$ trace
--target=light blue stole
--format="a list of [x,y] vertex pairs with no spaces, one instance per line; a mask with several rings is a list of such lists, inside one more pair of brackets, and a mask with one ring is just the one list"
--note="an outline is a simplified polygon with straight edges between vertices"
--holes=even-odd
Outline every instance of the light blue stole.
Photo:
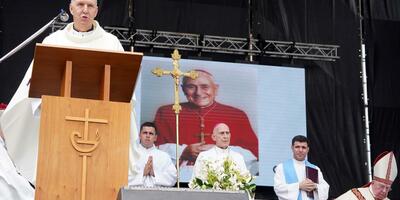
[[[288,161],[283,162],[283,169],[285,177],[285,180],[287,184],[291,184],[294,183],[299,182],[297,176],[294,166],[294,160],[292,159],[286,160]],[[317,167],[306,160],[305,161],[305,165],[312,168],[317,169]],[[302,200],[302,198],[300,190],[299,191],[297,200]]]

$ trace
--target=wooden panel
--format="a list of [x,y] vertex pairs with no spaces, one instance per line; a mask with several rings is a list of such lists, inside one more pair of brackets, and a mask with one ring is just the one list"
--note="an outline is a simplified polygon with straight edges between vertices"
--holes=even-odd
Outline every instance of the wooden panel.
[[103,85],[100,95],[101,95],[100,99],[105,101],[109,101],[110,99],[110,80],[111,66],[109,65],[105,65],[104,68],[104,73],[102,81],[102,87]]
[[72,62],[70,61],[66,61],[66,65],[64,73],[62,78],[61,87],[61,92],[60,96],[67,97],[71,97],[71,89],[72,71]]
[[104,85],[101,85],[104,73],[104,66],[108,65],[112,66],[110,77],[110,101],[126,102],[130,102],[140,67],[143,53],[108,51],[102,51],[86,48],[75,48],[52,45],[37,44],[36,46],[29,96],[39,98],[43,95],[52,95],[56,96],[60,95],[61,82],[64,71],[66,60],[72,61],[73,65],[71,88],[71,97],[91,99],[98,99],[102,97],[101,92]]
[[[42,96],[42,109],[40,129],[38,165],[35,199],[46,200],[60,199],[61,200],[75,200],[82,199],[82,173],[84,169],[82,165],[83,159],[82,152],[79,152],[74,148],[73,143],[80,148],[87,150],[94,146],[93,144],[75,144],[85,139],[72,136],[73,133],[87,134],[86,140],[91,141],[98,141],[97,147],[91,152],[85,152],[91,155],[87,157],[86,195],[84,195],[86,200],[105,200],[116,199],[120,187],[127,184],[128,168],[129,133],[130,131],[130,104],[92,100],[71,98]],[[85,117],[86,114],[91,121],[99,122],[88,122],[86,128],[84,122],[74,120]]]

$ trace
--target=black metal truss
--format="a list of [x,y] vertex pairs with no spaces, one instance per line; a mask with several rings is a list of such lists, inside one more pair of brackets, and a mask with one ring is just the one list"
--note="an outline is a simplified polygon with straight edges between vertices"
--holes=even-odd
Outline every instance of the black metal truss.
[[[120,41],[123,45],[130,45],[132,40],[135,47],[145,47],[165,49],[176,49],[189,51],[222,53],[255,56],[265,56],[287,58],[314,60],[330,61],[334,61],[340,58],[337,53],[339,46],[337,45],[315,44],[281,41],[263,40],[243,38],[227,37],[216,36],[196,34],[145,30],[137,29],[131,33],[128,28],[120,27],[105,27],[105,30],[117,36]],[[61,28],[65,26],[65,23],[56,22],[53,26],[53,31]]]

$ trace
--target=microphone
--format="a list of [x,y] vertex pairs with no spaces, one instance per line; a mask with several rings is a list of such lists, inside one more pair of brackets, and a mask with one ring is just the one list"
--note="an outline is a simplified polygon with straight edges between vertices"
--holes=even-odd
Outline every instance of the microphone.
[[69,17],[69,16],[64,10],[60,10],[62,11],[44,26],[37,31],[32,35],[21,43],[16,47],[9,52],[7,54],[0,58],[0,63],[1,63],[8,58],[20,50],[28,44],[34,39],[42,33],[50,26],[54,24],[56,20],[60,20],[64,22],[68,21]]
[[59,15],[59,19],[63,22],[67,22],[69,20],[69,16],[68,13],[67,13],[63,10],[61,10],[61,13]]

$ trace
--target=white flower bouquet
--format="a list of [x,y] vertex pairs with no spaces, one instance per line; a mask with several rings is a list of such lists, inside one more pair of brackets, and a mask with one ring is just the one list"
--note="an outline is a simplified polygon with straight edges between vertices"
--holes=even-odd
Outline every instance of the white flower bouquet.
[[228,157],[222,160],[204,160],[203,166],[205,166],[195,178],[190,181],[189,187],[193,189],[205,189],[226,190],[230,190],[234,191],[241,190],[245,190],[250,196],[254,198],[254,194],[256,187],[255,183],[251,182],[255,179],[248,170],[242,171],[236,165],[231,158]]

